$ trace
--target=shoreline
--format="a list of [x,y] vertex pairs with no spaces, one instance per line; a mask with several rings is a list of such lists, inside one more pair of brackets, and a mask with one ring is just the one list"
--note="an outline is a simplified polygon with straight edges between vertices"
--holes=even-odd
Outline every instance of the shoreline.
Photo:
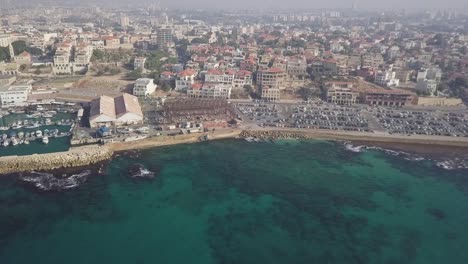
[[36,154],[24,156],[8,156],[0,157],[0,174],[5,174],[29,171],[48,171],[57,169],[81,167],[88,166],[112,159],[116,154],[132,150],[138,151],[143,149],[181,144],[188,144],[200,142],[200,137],[207,135],[209,141],[215,140],[252,137],[260,139],[269,139],[273,140],[284,139],[316,139],[321,140],[350,142],[356,145],[361,145],[381,147],[386,149],[402,151],[430,156],[454,156],[468,154],[468,138],[461,138],[425,136],[406,136],[364,132],[334,131],[270,128],[249,129],[231,128],[202,133],[186,134],[181,135],[152,137],[130,142],[112,142],[103,146],[91,145],[70,148],[69,151],[44,154]]

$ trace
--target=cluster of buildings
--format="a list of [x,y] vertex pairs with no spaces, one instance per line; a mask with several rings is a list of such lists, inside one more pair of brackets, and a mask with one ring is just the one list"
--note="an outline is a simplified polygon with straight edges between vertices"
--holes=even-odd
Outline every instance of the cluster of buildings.
[[68,41],[56,44],[55,53],[53,59],[53,73],[57,75],[70,75],[76,73],[80,73],[82,74],[87,72],[90,66],[91,62],[91,58],[93,53],[93,46],[82,42],[75,43]]

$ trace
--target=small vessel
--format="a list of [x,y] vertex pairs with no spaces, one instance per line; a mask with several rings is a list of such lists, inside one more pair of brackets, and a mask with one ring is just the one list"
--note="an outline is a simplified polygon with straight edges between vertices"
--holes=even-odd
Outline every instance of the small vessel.
[[6,140],[8,136],[6,135],[8,134],[2,134],[1,138],[3,139],[1,140]]
[[41,130],[37,130],[36,133],[36,137],[38,138],[42,138],[43,135]]
[[11,139],[11,145],[14,146],[18,145],[18,142],[16,138],[14,137],[12,138]]
[[44,144],[48,144],[49,142],[49,138],[46,136],[45,135],[42,139],[42,141]]
[[23,138],[24,136],[24,132],[20,131],[21,132],[17,132],[19,133],[17,134],[19,138]]
[[6,139],[5,139],[2,144],[5,148],[6,147],[9,145],[9,141]]
[[9,130],[9,127],[2,127],[4,126],[0,127],[0,131],[4,131]]
[[28,144],[30,143],[28,139],[25,139],[23,143],[26,145],[30,145]]
[[28,138],[32,135],[31,134],[30,132],[26,132],[24,136],[26,137],[24,138]]
[[50,125],[52,123],[51,120],[52,119],[47,118],[45,121],[46,126],[47,125]]

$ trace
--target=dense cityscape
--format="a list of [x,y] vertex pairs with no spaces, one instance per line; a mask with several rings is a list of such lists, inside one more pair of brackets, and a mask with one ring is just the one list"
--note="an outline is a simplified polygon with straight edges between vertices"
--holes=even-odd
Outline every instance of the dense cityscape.
[[[171,1],[109,1],[37,0],[0,0],[0,198],[0,263],[8,263],[41,263],[323,263],[466,263],[468,239],[465,226],[467,222],[468,114],[468,15],[465,4],[436,9],[433,2],[396,3],[329,2],[335,8],[310,8],[314,3],[285,2],[245,1],[226,3]],[[50,248],[50,242],[57,249],[43,256]]]

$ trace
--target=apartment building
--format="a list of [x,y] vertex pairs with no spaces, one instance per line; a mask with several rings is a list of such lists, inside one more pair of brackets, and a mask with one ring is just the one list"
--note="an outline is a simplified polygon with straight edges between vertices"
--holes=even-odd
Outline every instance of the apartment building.
[[379,85],[387,87],[394,86],[398,86],[399,84],[399,79],[396,78],[396,72],[392,70],[384,70],[382,71],[377,71],[375,75],[375,83]]
[[190,88],[187,89],[187,93],[188,97],[201,98],[212,98],[225,99],[229,99],[231,94],[232,85],[227,84],[215,83],[207,83],[205,82],[204,84],[198,83],[193,84]]
[[382,55],[377,53],[365,53],[367,54],[363,54],[361,58],[361,66],[364,68],[378,68],[379,66],[384,64],[384,59]]
[[5,108],[19,106],[23,106],[27,105],[28,96],[32,89],[31,85],[8,85],[0,87],[0,102],[1,108]]
[[283,89],[284,87],[284,82],[286,75],[286,74],[282,69],[276,68],[267,68],[265,69],[261,69],[257,71],[257,84],[260,88],[265,87],[269,87],[275,89]]
[[197,70],[187,69],[177,74],[176,79],[176,85],[175,90],[178,91],[185,91],[192,86],[195,82],[196,77],[198,74]]
[[146,78],[141,78],[136,80],[133,91],[133,95],[134,95],[138,97],[145,97],[154,93],[158,85],[154,84],[154,79]]
[[306,61],[305,58],[292,58],[287,61],[286,66],[287,73],[290,79],[301,79],[307,76],[307,68],[308,66]]
[[261,96],[262,100],[269,101],[279,101],[280,99],[281,90],[278,88],[271,87],[269,86],[263,86],[261,90]]
[[346,82],[332,82],[326,84],[326,92],[327,90],[326,96],[327,102],[328,102],[340,105],[352,105],[356,103],[360,94],[354,88],[352,83]]

